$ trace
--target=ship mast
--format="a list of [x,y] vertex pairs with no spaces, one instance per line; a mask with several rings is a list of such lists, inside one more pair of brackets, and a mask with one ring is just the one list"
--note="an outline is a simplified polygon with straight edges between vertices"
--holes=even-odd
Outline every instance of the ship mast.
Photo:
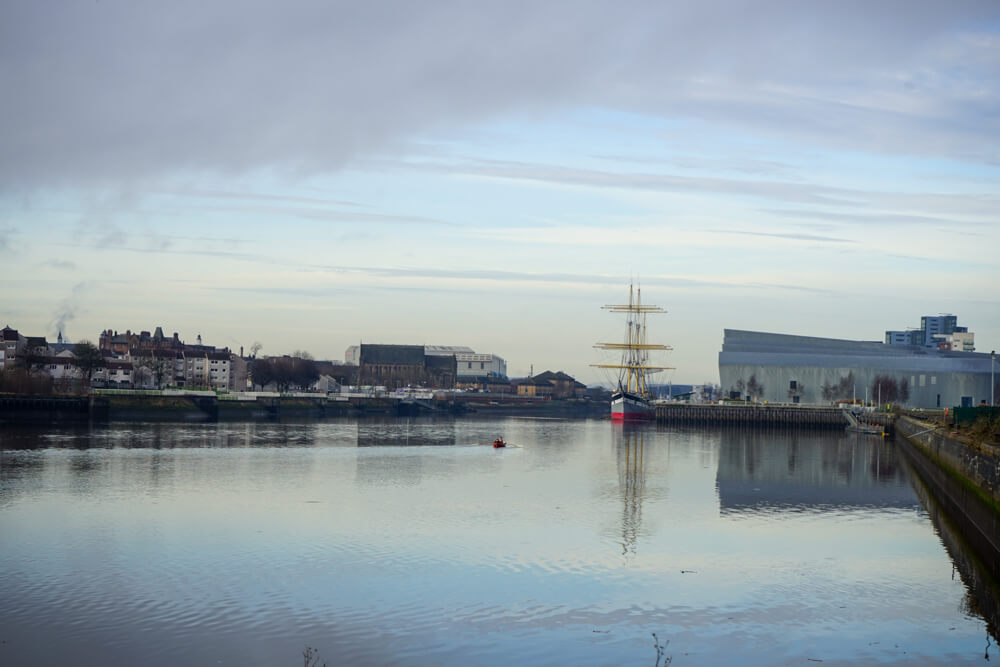
[[649,365],[649,351],[668,351],[673,348],[665,345],[646,342],[646,319],[648,314],[666,313],[662,308],[652,305],[643,305],[641,301],[641,288],[634,288],[630,284],[628,304],[620,304],[606,305],[601,308],[611,312],[625,313],[627,326],[624,343],[599,342],[594,347],[598,349],[620,351],[622,355],[620,364],[592,364],[593,367],[619,370],[618,386],[619,390],[638,395],[645,398],[648,394],[646,377],[649,373],[662,370],[674,370],[669,367]]

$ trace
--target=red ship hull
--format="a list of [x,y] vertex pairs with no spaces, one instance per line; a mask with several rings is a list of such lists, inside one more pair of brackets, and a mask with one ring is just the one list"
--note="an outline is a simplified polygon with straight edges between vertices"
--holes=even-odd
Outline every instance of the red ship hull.
[[612,395],[611,402],[611,420],[618,423],[633,422],[647,422],[655,419],[655,407],[647,400],[637,395],[626,392],[617,392]]

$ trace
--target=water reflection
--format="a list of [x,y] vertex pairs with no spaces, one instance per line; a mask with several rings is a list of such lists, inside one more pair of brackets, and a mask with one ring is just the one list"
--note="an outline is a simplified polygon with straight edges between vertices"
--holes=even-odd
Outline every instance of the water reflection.
[[907,508],[917,507],[896,449],[890,442],[858,434],[833,435],[825,439],[794,432],[753,432],[726,430],[721,433],[717,481],[722,514],[752,511],[791,511],[880,507]]
[[357,447],[375,447],[396,446],[409,447],[432,446],[453,446],[457,444],[456,429],[454,420],[417,421],[412,419],[379,419],[375,418],[357,422]]
[[21,451],[8,451],[0,448],[0,508],[8,505],[24,492],[33,489],[37,489],[44,470],[44,459]]
[[643,429],[626,426],[622,428],[616,428],[613,435],[616,449],[619,487],[623,505],[622,509],[621,538],[622,555],[635,556],[641,530],[643,497],[646,482],[644,465],[645,447],[645,433]]
[[[950,513],[939,499],[939,495],[949,498],[965,498],[965,503],[977,502],[967,497],[968,492],[953,479],[930,467],[925,459],[907,443],[899,443],[904,450],[905,459],[914,469],[910,476],[913,487],[921,503],[926,510],[941,541],[953,561],[952,577],[959,576],[967,589],[959,610],[966,615],[982,618],[987,622],[987,632],[1000,642],[1000,585],[996,578],[1000,568],[1000,554],[988,540],[981,539],[980,530],[970,519],[971,514],[978,520],[984,516],[989,520],[991,509],[982,506],[974,508],[967,506],[968,516],[961,511]],[[988,635],[986,651],[988,657],[990,643]]]
[[[14,450],[0,450],[0,537],[0,598],[0,664],[290,664],[306,645],[319,646],[329,664],[653,664],[652,632],[682,664],[825,664],[896,663],[980,664],[983,623],[969,614],[986,613],[991,600],[967,594],[911,490],[908,470],[888,443],[833,434],[617,428],[598,422],[364,419],[306,423],[134,424],[89,429],[38,431]],[[494,451],[488,444],[498,433],[523,447]]]

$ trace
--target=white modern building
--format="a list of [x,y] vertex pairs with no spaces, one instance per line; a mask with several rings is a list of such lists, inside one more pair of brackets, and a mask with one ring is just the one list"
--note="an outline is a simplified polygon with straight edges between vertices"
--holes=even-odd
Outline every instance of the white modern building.
[[970,352],[974,352],[974,334],[965,327],[957,326],[957,316],[949,314],[921,316],[921,324],[919,329],[895,330],[889,330],[885,332],[885,343],[892,345],[913,345],[928,348],[936,348],[941,346],[945,349]]
[[492,377],[507,378],[506,360],[493,354],[459,353],[455,355],[457,364],[456,371],[459,381]]
[[991,382],[1000,379],[1000,373],[991,377],[991,355],[904,345],[888,345],[878,342],[832,339],[726,329],[719,359],[720,380],[723,394],[761,401],[797,403],[826,404],[839,400],[864,399],[875,401],[886,398],[879,387],[887,387],[897,394],[894,402],[913,408],[939,408],[978,405],[991,399]]

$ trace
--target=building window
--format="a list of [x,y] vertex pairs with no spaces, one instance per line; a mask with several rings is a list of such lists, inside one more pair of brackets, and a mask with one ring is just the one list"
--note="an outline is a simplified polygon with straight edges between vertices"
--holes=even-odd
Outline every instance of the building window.
[[926,375],[922,374],[920,375],[919,376],[919,386],[922,387],[926,386]]
[[931,385],[936,385],[936,376],[931,376]]

